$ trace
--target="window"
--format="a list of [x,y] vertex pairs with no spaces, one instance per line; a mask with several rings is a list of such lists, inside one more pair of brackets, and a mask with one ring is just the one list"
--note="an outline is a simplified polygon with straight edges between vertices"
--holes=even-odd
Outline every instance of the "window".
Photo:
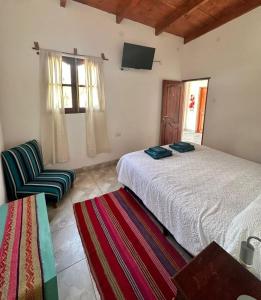
[[86,96],[85,68],[84,61],[85,60],[68,57],[63,57],[62,66],[62,75],[63,97],[64,103],[65,113],[85,113],[86,101],[87,101]]

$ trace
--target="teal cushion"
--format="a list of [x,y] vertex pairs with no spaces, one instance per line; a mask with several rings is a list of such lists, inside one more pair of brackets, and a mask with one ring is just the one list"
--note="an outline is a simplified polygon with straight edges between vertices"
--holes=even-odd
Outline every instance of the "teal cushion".
[[60,183],[62,187],[63,193],[66,193],[71,187],[74,180],[74,173],[73,171],[59,170],[44,170],[43,172],[38,175],[35,179],[37,181],[45,182],[48,181],[56,182]]
[[15,149],[19,152],[24,161],[24,163],[26,166],[28,174],[29,174],[30,180],[32,180],[40,174],[43,170],[43,163],[40,148],[37,141],[35,139],[24,144],[18,146],[13,149]]
[[62,198],[63,194],[63,188],[62,184],[57,182],[51,181],[44,181],[46,182],[39,181],[34,180],[25,184],[24,186],[20,187],[17,191],[18,198],[23,198],[32,195],[40,193],[45,193],[46,199],[52,201],[57,202]]
[[160,159],[172,156],[172,151],[165,149],[167,150],[163,153],[156,153],[153,151],[149,149],[143,151],[145,152],[145,153],[152,157],[152,158],[158,160],[156,159]]
[[46,199],[58,202],[66,192],[70,189],[75,178],[75,174],[74,171],[68,170],[44,170],[41,151],[36,139],[23,144],[6,151],[2,152],[3,165],[7,190],[9,200],[14,200],[34,194],[41,193],[46,193]]
[[58,202],[66,192],[68,192],[72,185],[75,178],[75,174],[74,171],[68,170],[45,170],[37,176],[35,178],[33,181],[27,183],[18,191],[19,195],[23,197],[30,194],[34,194],[42,192],[45,193],[47,200]]
[[18,199],[17,192],[17,190],[27,182],[29,181],[29,175],[27,171],[27,169],[21,156],[19,152],[16,148],[15,148],[2,152],[2,161],[5,180],[8,199],[15,200],[13,199]]

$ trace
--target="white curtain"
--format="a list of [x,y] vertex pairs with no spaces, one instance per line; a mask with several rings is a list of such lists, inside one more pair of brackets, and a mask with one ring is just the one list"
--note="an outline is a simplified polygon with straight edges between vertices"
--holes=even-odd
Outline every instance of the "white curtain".
[[62,55],[56,52],[40,51],[40,74],[41,110],[41,140],[44,162],[46,164],[51,164],[67,162],[69,159],[69,150],[67,132],[63,99],[62,82]]
[[104,84],[103,67],[103,63],[101,59],[91,58],[85,58],[85,65],[86,99],[85,103],[86,113],[86,130],[87,152],[88,156],[93,157],[97,154],[111,151],[110,150],[110,146],[107,131],[105,104]]

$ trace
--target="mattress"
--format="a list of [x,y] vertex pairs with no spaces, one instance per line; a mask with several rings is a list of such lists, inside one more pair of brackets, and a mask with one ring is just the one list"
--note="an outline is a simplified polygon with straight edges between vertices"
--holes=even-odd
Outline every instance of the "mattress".
[[173,235],[177,241],[192,255],[196,255],[206,247],[210,242],[215,241],[225,248],[225,239],[228,228],[233,219],[257,198],[261,193],[261,165],[203,146],[195,146],[196,150],[188,153],[180,153],[173,151],[173,156],[159,160],[154,160],[142,151],[135,152],[124,155],[120,160],[117,166],[118,178],[119,182],[131,189],[144,203],[147,207]]

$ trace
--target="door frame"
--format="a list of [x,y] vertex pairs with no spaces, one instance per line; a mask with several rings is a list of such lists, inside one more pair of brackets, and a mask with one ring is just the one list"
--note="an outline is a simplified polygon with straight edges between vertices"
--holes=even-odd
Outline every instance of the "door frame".
[[196,124],[196,132],[199,133],[203,133],[203,124],[202,125],[202,132],[200,131],[201,112],[203,106],[204,115],[203,119],[203,123],[204,123],[205,114],[206,104],[206,98],[205,101],[204,105],[202,105],[202,99],[203,91],[206,91],[205,98],[207,97],[207,93],[208,87],[200,87],[199,100],[199,104],[197,113]]
[[[208,102],[209,88],[211,77],[203,77],[201,78],[186,79],[181,81],[185,84],[187,82],[199,81],[206,80],[208,81],[207,92],[206,97],[206,101],[204,117],[203,128],[202,132],[202,136],[201,145],[203,145],[204,137],[205,123],[207,111]],[[184,114],[184,111],[183,112]]]
[[185,83],[186,82],[199,81],[206,80],[210,81],[211,77],[203,77],[201,78],[186,79],[181,81]]
[[174,83],[178,84],[182,84],[182,91],[181,98],[182,104],[180,107],[179,111],[179,115],[181,115],[180,122],[181,130],[180,135],[180,139],[181,139],[183,124],[184,103],[184,84],[183,80],[164,80],[163,78],[162,83],[162,101],[161,105],[162,105],[161,109],[161,113],[160,130],[160,145],[164,144],[163,143],[162,141],[163,137],[163,120],[164,116],[163,111],[163,100],[165,84],[170,84]]

